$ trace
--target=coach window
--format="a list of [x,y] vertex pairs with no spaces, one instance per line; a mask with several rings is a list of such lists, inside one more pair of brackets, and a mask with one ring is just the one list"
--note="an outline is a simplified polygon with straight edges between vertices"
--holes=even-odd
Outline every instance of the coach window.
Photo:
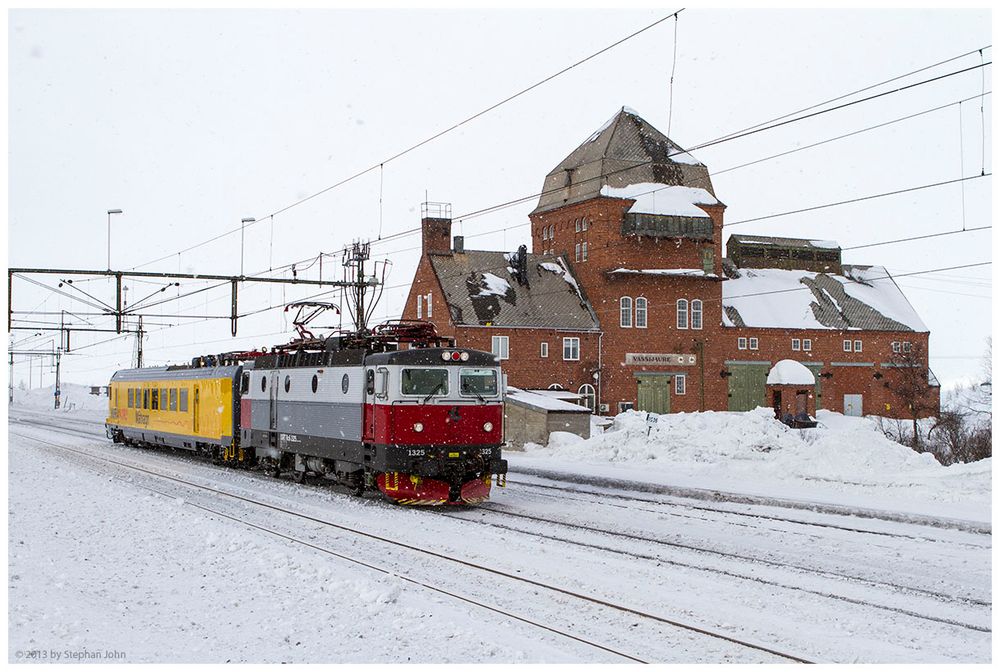
[[286,375],[284,382],[284,389],[287,394],[290,390],[290,376]]
[[131,387],[127,391],[127,407],[132,408],[134,407],[134,391]]
[[168,392],[167,388],[161,388],[160,393],[160,410],[167,410],[168,402]]
[[347,394],[349,390],[350,384],[350,379],[349,374],[345,373],[342,378],[342,386],[341,384],[343,394]]
[[158,395],[159,389],[153,389],[151,396],[151,405],[150,410],[158,410]]
[[178,397],[177,392],[179,391],[175,388],[171,388],[169,391],[169,411],[177,411],[177,401]]
[[188,412],[188,390],[181,388],[179,395],[179,410],[182,412]]
[[497,375],[495,369],[461,369],[460,374],[460,394],[463,396],[473,396],[479,398],[496,396],[498,390]]
[[405,395],[417,395],[426,397],[437,396],[444,396],[448,394],[448,369],[440,368],[432,368],[415,369],[403,369],[401,376],[401,392]]

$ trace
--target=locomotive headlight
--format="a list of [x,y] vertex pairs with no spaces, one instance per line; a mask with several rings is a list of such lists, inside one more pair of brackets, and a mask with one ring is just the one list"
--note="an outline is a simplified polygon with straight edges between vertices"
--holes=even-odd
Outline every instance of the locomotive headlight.
[[469,359],[469,353],[467,352],[462,352],[461,355],[461,361],[468,361]]
[[419,422],[418,422],[413,425],[413,427],[414,431],[418,433],[422,432],[424,428],[423,424]]
[[489,422],[485,422],[483,426],[483,430],[486,432],[491,432],[493,429],[493,423]]
[[445,361],[449,361],[451,358],[451,352],[447,351],[443,351],[445,352],[442,352],[442,359]]

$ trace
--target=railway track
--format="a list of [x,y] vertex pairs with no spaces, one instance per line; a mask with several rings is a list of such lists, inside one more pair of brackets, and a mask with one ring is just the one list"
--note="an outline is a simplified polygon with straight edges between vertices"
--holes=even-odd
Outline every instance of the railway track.
[[[926,621],[934,622],[985,633],[991,632],[991,628],[851,597],[789,584],[739,572],[665,558],[645,553],[625,550],[604,545],[519,528],[494,520],[481,520],[445,511],[436,511],[438,515],[495,528],[500,528],[537,537],[603,551],[642,560],[672,565],[759,583],[895,613]],[[851,581],[868,586],[932,598],[944,602],[990,608],[992,603],[924,589],[885,582],[743,555],[620,532],[533,515],[501,510],[494,506],[485,505],[476,509],[498,514],[501,518],[512,517],[639,542],[645,545],[661,545],[748,562],[789,569],[814,575]]]
[[[991,602],[927,589],[764,558],[602,528],[531,514],[520,513],[491,503],[477,508],[475,512],[489,512],[501,517],[522,519],[639,543],[672,548],[748,563],[789,570],[799,573],[846,581],[879,589],[929,598],[946,603],[992,608]],[[664,558],[646,553],[629,551],[598,544],[526,530],[498,521],[484,522],[462,514],[440,511],[440,515],[532,536],[635,558],[708,572],[850,603],[896,613],[918,619],[983,632],[991,632],[990,628],[968,623],[955,619],[928,614],[834,593],[794,585],[730,570]],[[598,493],[566,487],[517,482],[519,486],[589,496],[568,498],[606,506],[630,507],[603,500],[608,497],[618,500],[636,501],[662,506],[687,508],[691,505],[620,494]],[[826,525],[770,516],[764,516],[695,505],[691,508],[725,514],[732,513],[753,518],[763,518],[850,531],[868,532],[839,525]],[[28,424],[87,438],[97,438],[94,432],[63,427],[57,424],[31,420]],[[882,533],[887,536],[921,540],[940,541],[906,534]],[[188,460],[203,464],[204,460]]]
[[[938,543],[942,540],[932,537],[876,530],[837,524],[818,522],[767,514],[741,511],[723,508],[718,508],[686,502],[682,504],[665,500],[613,492],[596,492],[573,487],[534,483],[507,478],[508,484],[537,489],[580,495],[599,496],[603,505],[613,505],[613,503],[602,500],[610,499],[675,507],[699,511],[799,525],[799,526],[825,528],[884,537],[908,539],[923,542]],[[974,544],[963,542],[947,542],[974,548],[989,549],[988,545]],[[987,535],[991,533],[978,529],[973,530],[962,530],[970,533]],[[586,499],[589,503],[593,498]]]
[[[274,504],[108,457],[34,437],[13,432],[10,434],[98,463],[105,464],[220,498],[240,502],[264,510],[333,529],[337,531],[460,566],[464,568],[549,592],[563,599],[568,598],[624,616],[634,617],[764,654],[780,660],[802,663],[814,662],[800,655],[779,650],[767,645],[743,639],[694,624],[685,622],[551,584],[471,561],[453,557],[395,539],[353,528]],[[285,540],[400,579],[421,587],[482,608],[634,662],[650,662],[638,656],[552,626],[482,601],[462,595],[443,587],[329,548],[313,542],[220,510],[216,507],[185,501],[185,503],[211,514]],[[134,485],[173,499],[176,495],[130,481]],[[68,429],[67,434],[96,438],[92,433]]]

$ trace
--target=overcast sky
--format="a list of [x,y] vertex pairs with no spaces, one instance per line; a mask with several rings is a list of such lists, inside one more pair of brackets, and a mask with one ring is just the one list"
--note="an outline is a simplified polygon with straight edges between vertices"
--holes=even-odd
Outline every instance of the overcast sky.
[[[669,20],[378,170],[268,219],[268,215],[416,144],[671,12],[667,10],[492,11],[424,10],[10,11],[9,18],[9,266],[102,269],[108,265],[107,209],[125,210],[112,218],[111,267],[236,275],[240,269],[239,233],[185,253],[175,253],[237,227],[244,216],[261,220],[246,230],[245,268],[248,275],[333,251],[358,238],[383,237],[418,226],[422,200],[451,202],[457,216],[540,191],[546,173],[625,104],[686,148],[967,52],[976,52],[865,95],[981,64],[979,49],[991,45],[991,15],[987,10],[833,11],[734,11],[690,8],[679,15],[671,115],[670,104],[675,22]],[[992,88],[991,66],[776,129],[692,151],[709,168],[728,223],[992,171],[991,96],[977,97]],[[844,247],[991,224],[992,177],[733,226],[733,232],[835,239]],[[931,331],[931,367],[945,385],[977,375],[991,326],[992,266],[897,279]],[[147,364],[185,361],[198,354],[284,342],[292,335],[287,316],[279,309],[241,320],[237,339],[229,338],[229,320],[191,322],[177,317],[148,318]],[[896,274],[992,261],[990,230],[844,252],[845,263],[882,264]],[[63,363],[64,381],[104,385],[114,369],[129,366],[135,338],[79,333]],[[454,223],[470,249],[512,249],[528,240],[530,202]],[[374,244],[373,255],[393,261],[377,318],[397,317],[419,257],[419,235]],[[95,312],[77,301],[15,279],[14,306],[20,320],[52,320],[42,312]],[[222,287],[157,307],[168,315],[228,315],[230,290]],[[318,290],[254,285],[241,289],[240,312],[280,305]],[[942,110],[735,170],[729,168],[944,105]],[[104,301],[113,302],[110,283],[102,279],[76,285]],[[48,349],[52,334],[26,340],[32,332],[15,332],[19,348]],[[155,292],[162,284],[129,282],[129,303]],[[185,281],[161,297],[210,286]],[[27,361],[16,365],[15,382],[29,378]],[[334,260],[324,260],[324,278],[340,270]],[[106,318],[82,316],[103,328],[114,324]],[[318,264],[299,275],[318,278]],[[42,382],[53,383],[46,365]]]

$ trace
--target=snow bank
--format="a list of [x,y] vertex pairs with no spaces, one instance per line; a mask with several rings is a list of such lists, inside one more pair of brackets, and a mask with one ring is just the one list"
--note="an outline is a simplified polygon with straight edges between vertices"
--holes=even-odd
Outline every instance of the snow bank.
[[[105,411],[108,407],[108,398],[104,396],[90,395],[90,386],[69,383],[65,383],[60,386],[61,398],[61,411],[71,412],[84,411]],[[12,408],[23,408],[43,410],[54,410],[54,386],[47,387],[24,390],[15,388]],[[100,383],[102,387],[107,385],[107,381]]]
[[818,411],[819,427],[813,430],[794,430],[777,421],[769,407],[745,413],[712,412],[653,415],[632,411],[616,415],[612,427],[587,439],[558,436],[545,447],[527,444],[525,456],[540,461],[596,465],[623,467],[615,473],[649,481],[740,492],[853,503],[862,506],[928,511],[927,507],[908,508],[906,501],[926,504],[939,516],[941,503],[962,504],[962,511],[980,511],[988,520],[991,488],[991,459],[966,465],[941,466],[931,455],[918,453],[883,436],[872,419],[848,417],[828,411]]
[[701,188],[678,186],[670,186],[659,183],[639,183],[620,188],[603,186],[600,192],[601,196],[636,200],[627,212],[632,213],[672,216],[683,216],[704,218],[709,216],[707,212],[698,206],[699,204],[712,205],[718,204],[718,200],[706,190]]
[[482,284],[483,286],[477,296],[487,296],[494,295],[502,297],[506,296],[508,292],[512,291],[510,284],[504,279],[486,271],[483,275]]

